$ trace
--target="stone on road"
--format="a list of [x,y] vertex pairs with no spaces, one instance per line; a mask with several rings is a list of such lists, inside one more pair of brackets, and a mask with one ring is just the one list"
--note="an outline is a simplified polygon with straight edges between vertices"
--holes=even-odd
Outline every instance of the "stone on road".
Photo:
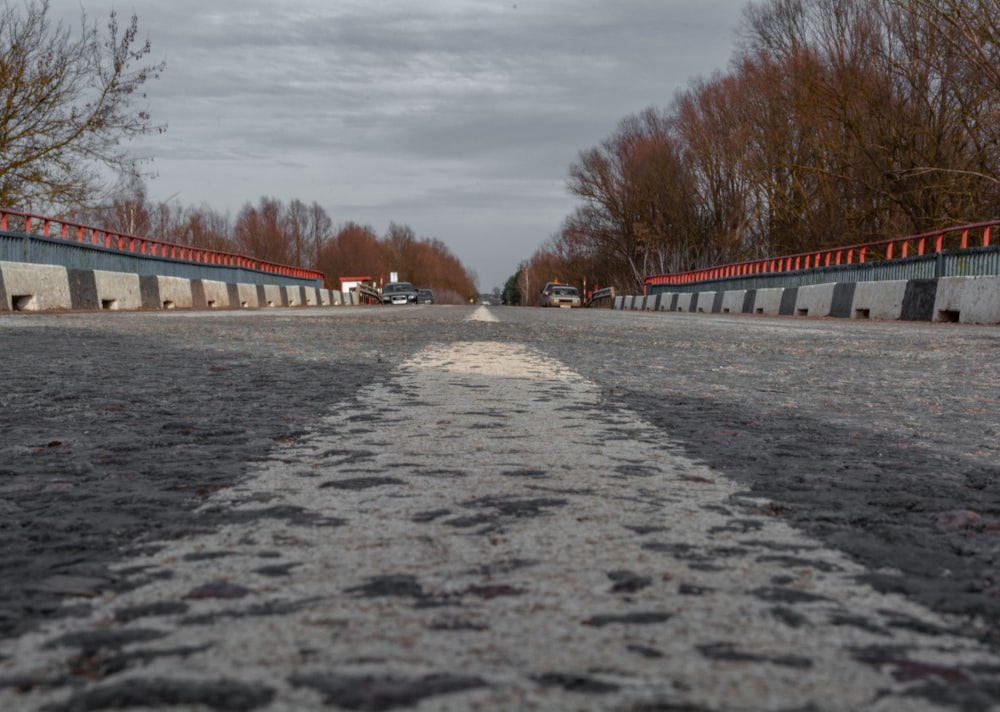
[[752,495],[723,474],[687,457],[675,441],[626,407],[607,408],[600,386],[529,345],[458,340],[428,345],[270,453],[235,485],[207,496],[201,510],[227,512],[226,524],[197,531],[114,565],[117,573],[141,577],[143,585],[98,596],[87,615],[55,619],[20,637],[0,641],[0,709],[76,710],[170,708],[217,710],[414,709],[429,710],[939,710],[937,689],[968,687],[962,708],[990,710],[998,672],[996,655],[962,630],[965,620],[941,615],[899,595],[878,592],[862,581],[866,568],[782,521],[773,502]]

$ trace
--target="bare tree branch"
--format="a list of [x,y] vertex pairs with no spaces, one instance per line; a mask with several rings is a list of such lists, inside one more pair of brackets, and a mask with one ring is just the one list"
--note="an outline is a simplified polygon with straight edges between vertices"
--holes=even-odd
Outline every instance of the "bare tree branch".
[[82,15],[79,37],[61,23],[53,25],[49,19],[49,0],[28,0],[22,5],[6,3],[0,17],[0,205],[35,210],[84,206],[106,187],[102,169],[109,169],[117,175],[138,174],[140,161],[123,148],[122,142],[148,133],[165,131],[165,125],[154,125],[146,107],[136,106],[146,98],[143,88],[148,80],[158,78],[166,63],[144,64],[151,52],[150,41],[138,42],[138,18],[133,15],[125,28],[120,27],[116,13],[111,13],[105,38]]

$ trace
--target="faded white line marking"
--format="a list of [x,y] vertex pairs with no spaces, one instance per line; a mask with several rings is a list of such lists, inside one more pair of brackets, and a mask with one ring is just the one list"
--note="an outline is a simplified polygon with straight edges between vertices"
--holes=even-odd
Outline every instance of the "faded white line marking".
[[499,319],[485,306],[479,306],[473,313],[466,317],[465,321],[499,322]]
[[[166,638],[133,646],[148,651],[211,644],[207,652],[151,660],[113,676],[263,681],[278,692],[269,710],[324,708],[319,693],[287,682],[292,674],[390,675],[401,679],[440,673],[480,677],[490,686],[424,700],[419,709],[606,709],[658,703],[712,709],[934,710],[923,698],[901,696],[927,681],[895,679],[893,663],[864,664],[858,651],[893,649],[899,659],[947,670],[996,661],[968,637],[919,633],[914,623],[944,631],[954,623],[898,596],[882,595],[855,580],[865,570],[788,526],[718,473],[683,457],[661,433],[629,411],[603,409],[599,388],[555,360],[510,343],[460,343],[427,348],[406,362],[391,382],[366,388],[359,398],[372,418],[359,423],[343,411],[324,419],[315,431],[260,465],[254,477],[214,496],[207,506],[248,513],[282,505],[345,521],[341,527],[324,527],[264,517],[168,544],[161,552],[123,564],[168,576],[130,592],[104,595],[88,618],[55,620],[47,629],[0,646],[0,678],[25,674],[57,678],[75,651],[44,646],[63,632],[114,627],[115,610],[185,601],[185,614],[152,615],[132,625],[170,633]],[[0,686],[0,708],[35,707],[65,699],[67,690],[36,688],[23,696]],[[185,599],[190,590],[220,580],[252,590],[239,600]],[[610,686],[603,694],[585,694],[537,681],[546,674],[599,682]],[[285,578],[253,573],[268,564],[289,564]]]

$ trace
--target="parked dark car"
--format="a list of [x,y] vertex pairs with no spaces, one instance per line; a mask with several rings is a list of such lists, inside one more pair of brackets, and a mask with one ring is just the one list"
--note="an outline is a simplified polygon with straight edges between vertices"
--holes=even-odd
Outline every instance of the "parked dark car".
[[544,307],[565,307],[572,308],[581,306],[581,299],[577,288],[567,284],[552,282],[548,282],[541,291],[540,305]]
[[417,304],[418,293],[411,283],[407,282],[391,282],[384,285],[382,292],[382,300],[384,304]]
[[418,303],[425,304],[434,304],[434,295],[432,289],[418,289]]

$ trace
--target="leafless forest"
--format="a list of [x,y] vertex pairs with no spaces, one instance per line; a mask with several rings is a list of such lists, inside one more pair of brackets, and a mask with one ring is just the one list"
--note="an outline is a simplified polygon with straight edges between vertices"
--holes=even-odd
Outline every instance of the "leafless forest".
[[627,118],[598,146],[583,150],[570,168],[568,186],[580,203],[549,242],[520,267],[516,283],[530,300],[539,284],[555,277],[568,281],[640,290],[643,276],[878,240],[995,218],[1000,214],[1000,56],[1000,4],[995,0],[769,0],[748,5],[728,70],[693,82],[665,108],[653,107]]

